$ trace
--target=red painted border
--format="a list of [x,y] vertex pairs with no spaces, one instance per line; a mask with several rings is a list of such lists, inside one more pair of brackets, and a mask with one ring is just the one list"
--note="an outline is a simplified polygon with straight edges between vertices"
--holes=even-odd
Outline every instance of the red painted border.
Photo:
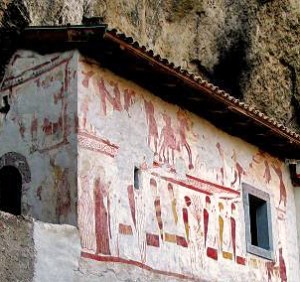
[[[79,129],[78,132],[78,142],[80,147],[85,149],[99,153],[102,153],[111,157],[114,158],[118,151],[119,147],[116,145],[111,143],[107,140],[101,138],[97,136],[91,134],[85,131]],[[83,143],[80,142],[84,140],[92,140],[92,141],[102,145],[104,147],[102,148],[96,148],[89,146],[88,146]],[[105,150],[105,146],[111,149],[108,151]],[[83,138],[82,140],[80,139]]]
[[[150,173],[154,176],[164,180],[184,187],[197,192],[205,194],[210,196],[214,194],[214,193],[200,188],[185,181],[181,180],[177,180],[171,177],[163,176],[155,172]],[[207,185],[214,186],[213,187],[231,194],[240,195],[240,192],[233,189],[216,184],[205,180],[200,179],[190,175],[186,175],[188,179],[199,182],[199,183]]]
[[194,186],[194,185],[189,184],[183,181],[177,180],[170,177],[163,176],[158,174],[159,173],[152,172],[151,174],[154,176],[162,179],[172,183],[175,184],[179,185],[194,191],[202,193],[208,195],[212,195],[213,193],[206,191]]
[[163,275],[170,276],[181,279],[186,279],[190,281],[196,281],[203,282],[207,280],[202,280],[198,278],[196,278],[192,276],[185,275],[171,272],[154,269],[151,267],[140,262],[132,260],[120,258],[120,257],[109,256],[97,255],[85,252],[81,252],[81,257],[98,261],[105,262],[123,263],[136,266],[143,269],[150,271],[157,274]]
[[190,175],[186,175],[188,179],[190,179],[198,182],[204,184],[214,186],[214,187],[224,191],[238,195],[240,195],[240,192],[228,187],[222,186],[218,184],[204,180],[198,178]]
[[[6,89],[14,88],[18,86],[26,83],[29,81],[33,80],[58,67],[59,67],[64,64],[68,64],[73,57],[73,53],[71,57],[65,58],[60,61],[61,60],[56,61],[46,62],[42,64],[26,70],[21,74],[15,77],[11,77],[11,78],[5,80],[3,86],[0,90],[2,92],[8,90]],[[26,73],[27,72],[36,70],[40,70],[41,69],[41,71],[36,74],[34,74],[34,73],[27,78],[26,79],[22,79],[22,78]],[[18,82],[14,83],[10,81],[15,81],[13,80],[18,80]],[[49,68],[47,68],[46,69],[47,64]],[[45,69],[43,69],[43,67],[45,67]]]

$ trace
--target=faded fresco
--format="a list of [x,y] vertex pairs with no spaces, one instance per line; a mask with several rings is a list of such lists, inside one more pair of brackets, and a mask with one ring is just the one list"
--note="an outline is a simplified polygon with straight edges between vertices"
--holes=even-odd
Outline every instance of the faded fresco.
[[23,182],[22,189],[22,214],[30,215],[40,220],[51,222],[76,224],[76,137],[77,124],[76,111],[76,57],[74,52],[43,56],[27,51],[18,51],[12,58],[1,87],[0,96],[0,108],[4,111],[0,112],[0,168],[6,165],[15,166],[21,173]]
[[[160,276],[168,280],[185,278],[189,280],[206,281],[299,281],[298,252],[294,195],[287,168],[284,163],[237,138],[230,136],[219,130],[206,121],[173,105],[168,104],[132,83],[114,75],[97,64],[82,57],[76,51],[42,56],[28,51],[19,51],[12,58],[0,90],[0,169],[7,165],[17,167],[22,177],[22,214],[31,216],[42,221],[78,225],[81,241],[81,261],[92,263],[96,272],[100,262],[113,263],[146,271],[149,279]],[[270,193],[275,261],[269,261],[247,253],[245,245],[245,233],[244,210],[242,200],[242,182]]]
[[[298,281],[298,266],[296,228],[295,210],[293,192],[288,173],[284,163],[237,138],[227,135],[204,120],[175,106],[166,103],[130,82],[124,80],[101,68],[95,63],[82,58],[79,62],[78,77],[78,142],[79,148],[78,171],[78,221],[81,238],[83,258],[96,261],[115,262],[131,265],[173,278],[186,278],[191,280],[226,281]],[[244,212],[241,194],[242,183],[247,183],[270,194],[275,255],[275,261],[269,261],[246,252]]]

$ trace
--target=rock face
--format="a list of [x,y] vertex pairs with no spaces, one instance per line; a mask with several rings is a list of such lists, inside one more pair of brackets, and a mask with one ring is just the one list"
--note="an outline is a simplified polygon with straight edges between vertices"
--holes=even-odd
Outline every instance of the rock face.
[[284,0],[280,1],[262,0],[242,0],[238,1],[226,0],[129,0],[57,0],[53,1],[23,0],[3,0],[0,5],[0,24],[5,27],[16,26],[21,28],[26,25],[44,25],[81,24],[83,17],[101,16],[104,22],[108,24],[110,28],[116,28],[127,35],[131,36],[141,44],[146,46],[177,64],[192,71],[203,75],[235,96],[244,100],[291,128],[299,130],[300,117],[300,5],[298,0]]
[[34,255],[33,228],[33,224],[32,220],[21,217],[17,217],[4,213],[0,212],[0,250],[1,248],[0,265],[1,281],[5,282],[8,281],[23,281],[25,282],[32,281],[34,269]]

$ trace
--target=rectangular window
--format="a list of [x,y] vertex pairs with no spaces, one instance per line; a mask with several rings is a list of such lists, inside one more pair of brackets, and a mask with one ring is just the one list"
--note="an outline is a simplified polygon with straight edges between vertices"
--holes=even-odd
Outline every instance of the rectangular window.
[[272,227],[271,217],[270,202],[270,198],[269,194],[253,187],[247,184],[243,183],[243,197],[245,217],[246,235],[247,252],[272,260],[274,257],[273,250]]
[[140,187],[140,171],[136,166],[134,169],[134,187],[135,189],[139,189]]

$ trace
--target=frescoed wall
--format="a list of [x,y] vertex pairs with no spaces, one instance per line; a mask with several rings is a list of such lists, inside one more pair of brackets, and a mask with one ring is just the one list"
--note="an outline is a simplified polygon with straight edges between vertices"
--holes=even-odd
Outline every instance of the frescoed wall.
[[[0,169],[5,166],[15,166],[22,176],[22,213],[44,222],[72,224],[79,227],[71,229],[75,237],[79,231],[82,255],[78,258],[79,242],[65,240],[69,235],[67,226],[52,226],[36,223],[45,227],[35,229],[35,247],[37,251],[37,277],[47,277],[45,263],[49,260],[58,265],[51,257],[51,238],[57,238],[56,250],[62,249],[61,258],[67,254],[70,246],[70,262],[67,277],[80,276],[80,281],[99,281],[99,277],[116,277],[108,280],[121,280],[176,281],[183,279],[196,281],[299,281],[299,265],[294,192],[290,182],[288,170],[284,163],[240,139],[228,135],[201,118],[165,102],[138,86],[115,75],[98,64],[79,55],[77,51],[42,56],[28,51],[18,51],[13,57],[0,93]],[[270,194],[275,261],[270,261],[246,252],[244,211],[242,199],[242,183],[246,183]],[[45,249],[50,251],[41,259]],[[63,230],[59,235],[55,229]]]
[[29,51],[18,51],[13,57],[7,69],[5,79],[0,90],[0,107],[3,111],[0,115],[0,169],[4,166],[14,166],[19,170],[22,176],[22,214],[32,216],[37,219],[48,222],[76,224],[76,199],[77,195],[76,186],[76,172],[77,168],[76,155],[76,130],[77,126],[76,87],[76,65],[77,61],[76,53],[72,52],[42,56]]
[[[294,196],[287,169],[284,163],[242,140],[226,134],[203,119],[161,100],[145,90],[130,82],[116,76],[96,63],[81,57],[79,61],[78,81],[78,222],[82,248],[82,259],[94,264],[94,271],[100,262],[130,266],[148,271],[147,280],[159,274],[168,280],[185,278],[191,280],[206,281],[299,281],[299,266],[297,248],[297,238]],[[244,211],[242,199],[242,183],[246,183],[270,194],[275,261],[270,261],[246,252]]]

